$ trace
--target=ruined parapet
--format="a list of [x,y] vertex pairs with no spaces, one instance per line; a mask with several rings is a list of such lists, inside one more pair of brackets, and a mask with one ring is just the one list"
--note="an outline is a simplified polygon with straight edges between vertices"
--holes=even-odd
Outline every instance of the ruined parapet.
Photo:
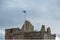
[[30,22],[26,20],[22,27],[21,31],[29,32],[30,31],[34,31],[34,27]]

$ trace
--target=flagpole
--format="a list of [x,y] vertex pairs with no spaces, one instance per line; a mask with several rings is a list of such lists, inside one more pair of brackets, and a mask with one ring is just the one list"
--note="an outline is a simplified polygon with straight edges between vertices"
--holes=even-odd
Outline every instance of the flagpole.
[[25,22],[26,20],[26,11],[23,11],[25,15]]
[[26,12],[25,14],[25,22],[26,20]]
[[[23,12],[25,15],[25,22],[26,20],[26,11],[23,11]],[[26,31],[26,23],[25,26],[24,31]]]

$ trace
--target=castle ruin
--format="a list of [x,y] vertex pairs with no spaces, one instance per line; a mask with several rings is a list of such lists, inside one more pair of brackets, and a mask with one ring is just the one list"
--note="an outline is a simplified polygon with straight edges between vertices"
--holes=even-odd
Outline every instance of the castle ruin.
[[51,39],[55,40],[56,34],[52,34],[51,31],[50,27],[47,28],[47,30],[45,30],[45,25],[42,25],[42,26],[40,31],[36,31],[34,30],[34,26],[28,21],[26,20],[21,29],[17,28],[5,29],[5,40],[11,39],[9,40],[19,39],[17,40],[25,39],[23,40],[28,39],[32,40],[33,39],[37,39],[41,40],[44,39],[42,40],[48,39],[53,40]]

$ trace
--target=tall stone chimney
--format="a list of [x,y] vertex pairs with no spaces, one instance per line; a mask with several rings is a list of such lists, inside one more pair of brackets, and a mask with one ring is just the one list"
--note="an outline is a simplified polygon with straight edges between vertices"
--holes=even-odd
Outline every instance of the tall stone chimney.
[[50,35],[51,34],[51,30],[49,26],[47,29],[47,31]]
[[45,29],[45,25],[42,25],[41,31],[43,31],[44,33]]

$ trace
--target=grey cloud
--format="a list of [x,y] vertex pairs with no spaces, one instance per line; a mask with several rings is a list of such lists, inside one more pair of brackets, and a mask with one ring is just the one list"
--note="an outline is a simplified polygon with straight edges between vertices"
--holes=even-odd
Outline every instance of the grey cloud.
[[[30,19],[30,20],[33,19],[33,22],[35,20],[35,21],[38,21],[36,19],[39,19],[40,21],[42,21],[41,23],[44,23],[45,24],[46,23],[47,24],[48,22],[52,21],[50,24],[53,24],[54,25],[54,23],[57,25],[59,25],[54,22],[56,19],[55,18],[60,19],[59,17],[60,17],[60,16],[55,15],[58,13],[58,15],[60,15],[59,13],[60,13],[60,10],[59,11],[60,7],[59,7],[60,3],[58,3],[59,2],[58,0],[43,0],[41,1],[41,0],[2,0],[2,4],[1,5],[2,7],[0,7],[1,8],[0,17],[1,20],[0,20],[0,24],[3,24],[4,25],[4,24],[20,24],[21,22],[25,20],[25,15],[22,13],[22,10],[26,10],[27,11],[27,18],[29,20]],[[16,16],[20,14],[16,14],[16,13],[21,13],[21,17],[22,19],[20,19],[20,16]],[[44,21],[46,21],[45,23]],[[20,9],[22,9],[20,10]],[[18,10],[18,11],[17,11]],[[16,11],[17,11],[17,12]],[[54,20],[54,21],[53,20]],[[57,21],[56,21],[57,22]],[[47,22],[47,23],[46,22]],[[53,22],[53,23],[52,22]],[[34,23],[33,24],[34,24]],[[1,27],[0,27],[1,28]]]

